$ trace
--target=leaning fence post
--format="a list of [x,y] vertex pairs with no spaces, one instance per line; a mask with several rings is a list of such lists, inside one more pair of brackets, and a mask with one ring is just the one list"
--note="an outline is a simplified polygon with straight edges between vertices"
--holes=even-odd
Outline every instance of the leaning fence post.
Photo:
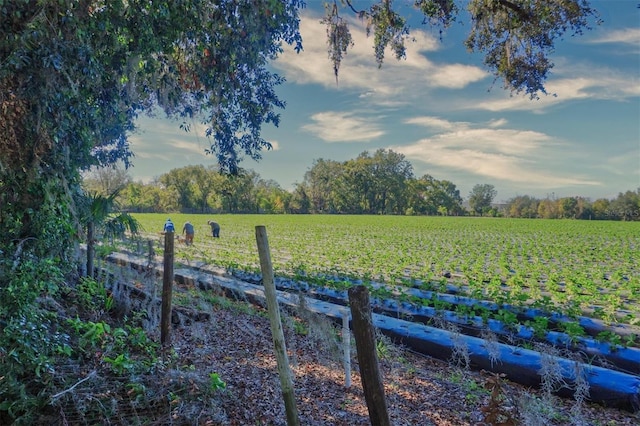
[[274,281],[274,276],[266,230],[265,226],[255,226],[256,238],[260,261],[265,294],[270,322],[278,369],[283,395],[288,426],[297,426],[300,424],[295,399],[293,381],[289,364],[283,330],[282,326]]
[[163,276],[163,285],[161,309],[161,344],[164,346],[170,344],[171,338],[170,333],[172,290],[174,275],[174,232],[166,232],[165,235],[164,247]]
[[389,426],[390,422],[382,379],[379,369],[376,342],[368,290],[365,286],[359,285],[354,287],[350,287],[348,291],[349,302],[351,307],[353,327],[361,379],[369,414],[370,421],[372,426]]

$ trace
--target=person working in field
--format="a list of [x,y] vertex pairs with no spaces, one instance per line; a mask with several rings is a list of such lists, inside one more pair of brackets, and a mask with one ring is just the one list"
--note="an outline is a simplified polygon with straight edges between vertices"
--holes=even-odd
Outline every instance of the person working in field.
[[191,245],[193,244],[194,232],[194,228],[192,224],[188,221],[184,224],[182,231],[183,235],[185,235],[185,244],[187,245]]
[[217,238],[221,237],[220,236],[220,228],[219,224],[213,221],[210,220],[206,222],[211,226],[212,237]]
[[175,228],[173,223],[170,218],[168,218],[164,225],[163,232],[175,232]]

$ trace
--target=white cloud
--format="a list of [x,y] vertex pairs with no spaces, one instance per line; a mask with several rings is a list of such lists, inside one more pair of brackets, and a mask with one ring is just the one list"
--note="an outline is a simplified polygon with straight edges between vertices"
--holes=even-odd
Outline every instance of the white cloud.
[[488,75],[482,68],[461,64],[436,64],[426,58],[425,53],[437,51],[441,45],[437,38],[423,31],[413,30],[411,34],[413,41],[407,41],[407,58],[397,61],[391,52],[387,52],[383,66],[379,69],[374,58],[372,37],[367,38],[363,24],[357,20],[349,21],[354,44],[343,59],[339,72],[339,78],[337,82],[333,73],[333,64],[328,60],[326,37],[326,28],[320,22],[320,17],[310,14],[303,14],[300,24],[300,30],[303,37],[304,51],[297,55],[292,49],[288,49],[272,64],[284,74],[287,80],[300,84],[317,83],[329,88],[351,89],[361,91],[368,100],[377,104],[393,105],[424,94],[430,89],[439,88],[461,89],[474,82],[484,79]]
[[599,37],[591,39],[586,42],[596,44],[607,43],[616,43],[629,44],[636,47],[640,44],[640,28],[625,28],[607,32]]
[[384,133],[374,121],[358,117],[346,112],[336,112],[330,111],[313,114],[311,118],[315,123],[302,126],[302,129],[314,134],[321,139],[328,142],[341,142],[368,141],[382,136]]
[[271,145],[272,146],[271,151],[277,151],[281,149],[280,147],[280,143],[276,140],[268,140],[267,143],[268,141]]
[[469,103],[468,108],[477,108],[492,111],[503,111],[526,110],[534,112],[541,112],[555,105],[573,100],[590,99],[624,100],[633,97],[640,96],[640,79],[636,76],[628,76],[615,71],[602,68],[593,68],[589,71],[584,67],[575,66],[570,69],[563,70],[562,75],[573,73],[574,78],[558,78],[550,80],[546,85],[547,95],[541,95],[539,99],[531,100],[527,95],[505,95],[501,98],[484,101]]
[[501,127],[507,124],[507,120],[503,118],[501,118],[499,119],[491,120],[488,124],[488,126],[492,128]]
[[420,140],[410,145],[390,147],[395,151],[404,154],[408,159],[422,162],[432,165],[465,172],[493,179],[520,184],[533,184],[540,188],[550,188],[569,185],[601,185],[598,181],[578,176],[564,176],[545,170],[545,162],[549,149],[563,144],[540,132],[487,128],[463,128],[440,134],[434,137]]
[[451,130],[458,126],[464,125],[461,123],[454,123],[444,119],[437,117],[424,116],[420,117],[415,117],[404,120],[406,124],[410,124],[419,125],[424,127],[437,129],[444,130]]

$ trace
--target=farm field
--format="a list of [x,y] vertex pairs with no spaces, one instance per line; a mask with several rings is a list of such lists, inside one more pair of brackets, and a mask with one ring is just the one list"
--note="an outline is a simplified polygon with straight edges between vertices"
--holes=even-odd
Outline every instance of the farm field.
[[[478,218],[379,216],[285,215],[171,215],[179,235],[184,221],[191,221],[195,228],[195,242],[193,246],[176,245],[176,261],[195,259],[234,270],[260,271],[255,238],[255,225],[266,226],[276,276],[291,277],[329,286],[344,286],[356,280],[451,293],[518,307],[533,307],[570,316],[586,315],[609,323],[640,324],[640,222],[539,220]],[[134,214],[144,228],[143,237],[157,240],[157,247],[161,249],[161,231],[167,214]],[[210,218],[221,224],[221,238],[213,239],[207,222]]]

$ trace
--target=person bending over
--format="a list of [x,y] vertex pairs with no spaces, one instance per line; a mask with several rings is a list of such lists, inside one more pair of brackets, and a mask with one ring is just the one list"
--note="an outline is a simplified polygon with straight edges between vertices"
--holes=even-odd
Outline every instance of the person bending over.
[[220,228],[219,224],[213,221],[209,220],[207,223],[210,225],[212,234],[212,237],[217,238],[221,237],[220,236]]
[[192,224],[188,221],[184,224],[182,231],[182,232],[185,236],[185,241],[186,245],[191,245],[193,244],[194,234],[194,228]]

